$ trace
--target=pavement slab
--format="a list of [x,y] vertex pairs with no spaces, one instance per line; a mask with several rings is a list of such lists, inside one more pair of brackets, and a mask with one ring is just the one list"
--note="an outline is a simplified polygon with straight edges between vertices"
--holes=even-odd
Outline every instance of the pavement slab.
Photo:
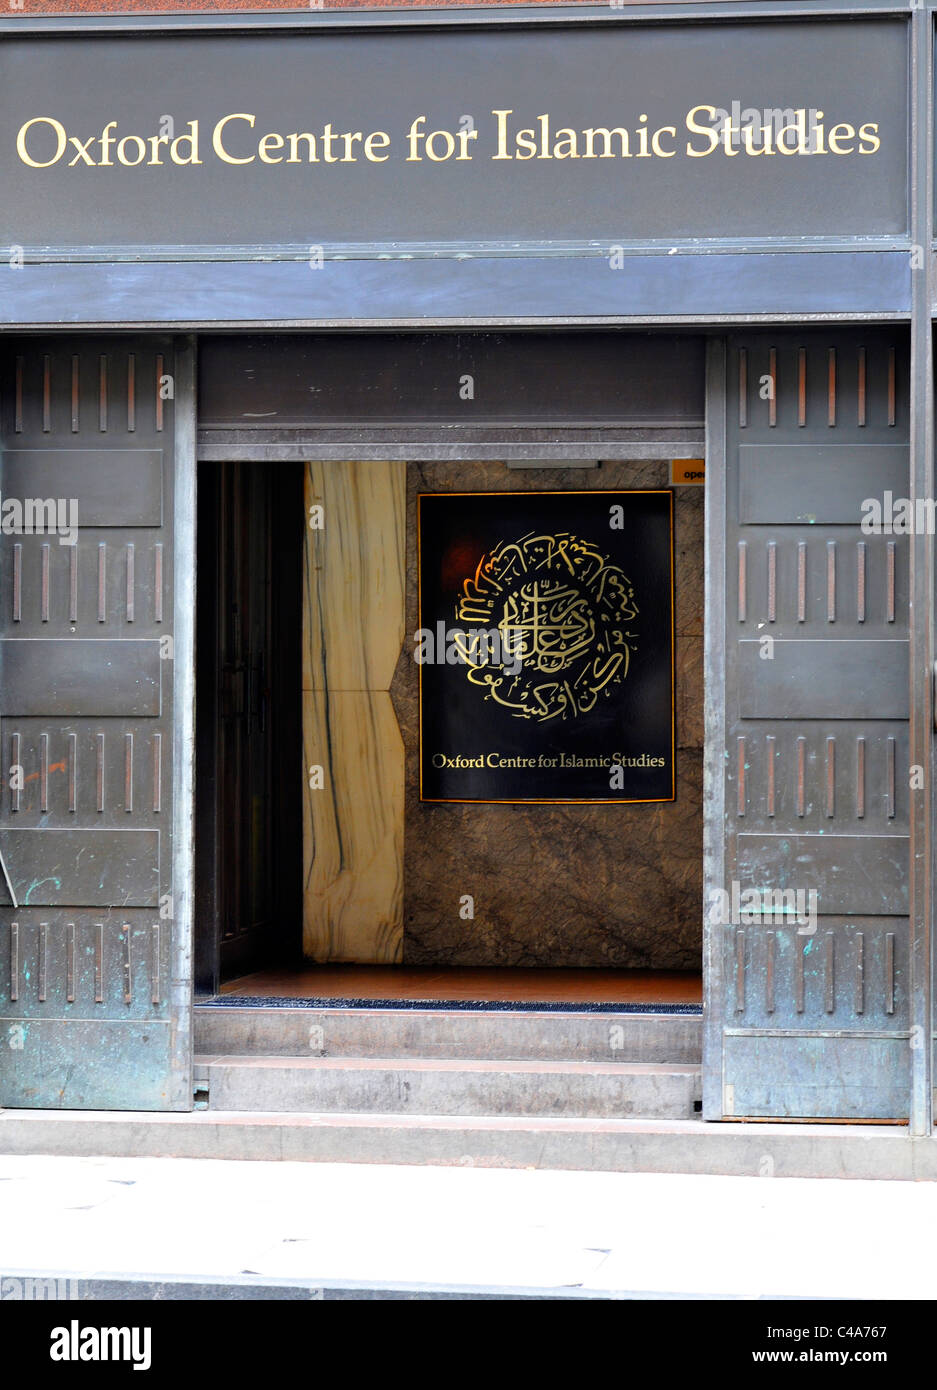
[[937,1224],[937,1183],[824,1179],[155,1158],[41,1156],[0,1156],[0,1275],[88,1280],[90,1287],[131,1290],[124,1297],[167,1297],[164,1286],[189,1282],[198,1297],[314,1297],[322,1289],[354,1296],[443,1296],[444,1291],[509,1296],[764,1298],[937,1299],[937,1272],[919,1237]]

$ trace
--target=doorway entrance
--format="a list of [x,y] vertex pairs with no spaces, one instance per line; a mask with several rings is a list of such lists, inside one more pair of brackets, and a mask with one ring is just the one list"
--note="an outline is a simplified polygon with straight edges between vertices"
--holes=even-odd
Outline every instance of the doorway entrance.
[[497,1001],[687,1006],[698,1002],[702,881],[702,487],[674,490],[676,799],[642,804],[482,804],[432,802],[420,799],[420,676],[412,639],[420,626],[417,539],[417,498],[428,493],[528,495],[666,489],[670,479],[666,460],[604,461],[600,465],[509,468],[501,461],[246,462],[199,465],[198,734],[200,989],[239,997]]
[[[463,996],[555,999],[557,987],[572,1000],[633,986],[635,1007],[647,999],[646,982],[672,972],[699,985],[702,934],[703,490],[698,466],[679,484],[669,461],[700,459],[704,449],[704,339],[655,331],[526,330],[518,332],[276,334],[205,339],[199,354],[200,555],[199,792],[200,982],[203,988],[293,997]],[[571,531],[591,507],[596,536],[614,537],[594,498],[600,492],[664,494],[673,529],[648,549],[671,560],[671,570],[641,585],[642,660],[652,649],[667,679],[654,693],[667,727],[668,800],[646,800],[633,788],[619,805],[595,783],[567,796],[550,788],[521,800],[503,793],[421,788],[421,692],[434,678],[414,658],[420,622],[418,499],[433,493],[451,528],[468,512],[484,521],[489,494],[503,497],[519,540],[551,497],[558,498],[554,529]],[[237,585],[218,576],[224,562],[247,588],[264,564],[273,568],[258,590],[274,595],[269,622],[265,710],[279,709],[279,734],[240,706],[243,656],[224,657],[219,606]],[[224,490],[208,463],[234,478],[240,460],[242,488],[282,488],[277,503],[246,502],[238,525],[219,522]],[[486,739],[499,707],[462,677],[428,697],[443,712],[470,700]],[[468,550],[442,584],[437,620],[448,619]],[[648,627],[648,593],[671,598],[674,616]],[[228,760],[236,780],[223,776],[224,711],[231,699]],[[279,517],[271,540],[244,531],[246,515],[257,534],[264,515]],[[516,719],[500,747],[526,738],[524,719]],[[602,677],[592,680],[601,709],[614,709]],[[632,580],[630,551],[612,562]],[[464,720],[449,719],[454,752]],[[239,830],[226,835],[223,822],[230,811]],[[637,721],[619,718],[634,743]],[[563,515],[563,493],[579,511]],[[264,781],[264,758],[278,777]]]
[[301,910],[301,810],[299,777],[287,774],[301,743],[300,658],[303,470],[294,464],[202,463],[198,470],[198,585],[196,647],[196,985],[200,992],[213,994],[226,982],[257,970],[288,967],[302,961],[301,943],[295,929]]

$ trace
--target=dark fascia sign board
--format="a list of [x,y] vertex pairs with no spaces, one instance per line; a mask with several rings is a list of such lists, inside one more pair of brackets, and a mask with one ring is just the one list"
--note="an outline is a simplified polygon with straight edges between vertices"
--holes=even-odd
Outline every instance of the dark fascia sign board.
[[909,26],[900,16],[756,22],[576,24],[562,26],[462,25],[388,28],[118,31],[0,35],[0,247],[11,248],[0,322],[11,325],[409,325],[666,320],[685,323],[727,316],[906,316],[908,309]]
[[22,246],[27,255],[71,249],[105,254],[163,248],[294,249],[314,266],[320,251],[356,245],[535,248],[588,245],[609,250],[637,242],[903,236],[908,232],[908,26],[903,20],[847,18],[841,21],[584,27],[334,32],[174,33],[14,36],[0,40],[0,245]]

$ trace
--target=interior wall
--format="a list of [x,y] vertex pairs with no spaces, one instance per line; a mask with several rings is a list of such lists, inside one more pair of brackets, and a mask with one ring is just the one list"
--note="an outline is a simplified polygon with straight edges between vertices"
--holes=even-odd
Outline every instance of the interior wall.
[[305,464],[306,534],[303,595],[303,704],[304,786],[303,839],[303,956],[314,961],[398,963],[402,955],[403,903],[404,748],[388,690],[404,643],[406,528],[405,524],[406,464],[402,462],[332,462]]
[[[307,464],[306,506],[323,506],[322,526],[306,527],[303,652],[304,828],[304,955],[311,960],[431,965],[597,967],[699,969],[701,948],[702,892],[703,488],[686,486],[675,491],[677,796],[673,803],[602,805],[423,804],[419,798],[419,669],[411,654],[418,618],[416,499],[420,491],[529,491],[667,487],[667,462],[605,463],[598,469],[510,470],[498,462],[410,463]],[[473,898],[474,918],[462,916],[464,895]],[[310,786],[310,769],[322,768],[321,786]]]
[[[487,805],[419,802],[418,669],[409,643],[402,650],[391,690],[406,752],[403,961],[415,965],[605,967],[700,969],[702,927],[703,563],[703,488],[690,486],[675,491],[677,795],[673,803],[614,805]],[[668,487],[667,462],[603,463],[599,469],[508,470],[498,462],[410,463],[407,468],[407,634],[418,629],[416,498],[419,491],[569,490]],[[466,921],[459,913],[463,894],[473,897],[475,918]]]

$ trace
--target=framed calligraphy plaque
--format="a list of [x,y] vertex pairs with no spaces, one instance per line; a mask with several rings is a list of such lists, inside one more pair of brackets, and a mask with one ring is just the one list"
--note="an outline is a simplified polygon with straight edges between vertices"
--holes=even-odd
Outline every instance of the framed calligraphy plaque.
[[419,620],[413,651],[420,673],[420,747],[421,801],[548,803],[666,801],[675,797],[673,582],[673,493],[668,490],[428,494],[418,496]]

